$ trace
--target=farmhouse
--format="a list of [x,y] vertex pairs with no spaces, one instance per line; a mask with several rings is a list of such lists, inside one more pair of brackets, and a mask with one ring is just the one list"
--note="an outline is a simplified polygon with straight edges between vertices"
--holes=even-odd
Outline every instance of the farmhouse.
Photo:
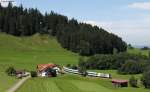
[[112,82],[113,86],[116,87],[127,87],[128,85],[128,81],[127,80],[123,80],[113,79]]
[[56,64],[48,63],[50,64],[41,64],[37,65],[37,70],[38,76],[47,77],[51,77],[53,72],[56,72],[57,75],[59,71],[60,70]]

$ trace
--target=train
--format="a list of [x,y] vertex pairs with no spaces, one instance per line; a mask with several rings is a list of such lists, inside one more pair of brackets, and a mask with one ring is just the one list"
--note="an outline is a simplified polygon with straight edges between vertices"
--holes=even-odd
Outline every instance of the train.
[[[87,76],[95,77],[106,78],[112,78],[111,74],[103,73],[101,73],[88,71],[86,72],[87,74]],[[78,72],[80,71],[76,69],[72,69],[67,67],[63,67],[64,71],[67,73],[77,74],[81,75],[83,73]]]

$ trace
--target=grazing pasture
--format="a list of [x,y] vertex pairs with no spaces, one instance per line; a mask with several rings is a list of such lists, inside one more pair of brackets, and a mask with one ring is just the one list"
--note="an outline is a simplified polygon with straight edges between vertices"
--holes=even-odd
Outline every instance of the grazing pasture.
[[150,50],[142,50],[138,48],[134,48],[132,49],[128,49],[127,52],[133,54],[139,54],[147,56],[149,55],[149,52]]
[[[0,33],[0,92],[4,92],[20,79],[18,79],[14,77],[7,76],[5,73],[6,68],[10,66],[13,66],[18,69],[35,70],[37,64],[51,63],[55,63],[61,65],[71,64],[73,65],[78,63],[79,55],[66,50],[61,47],[58,43],[54,37],[50,37],[46,35],[40,36],[42,35],[37,34],[31,37],[17,37],[9,35],[3,34],[5,33]],[[27,81],[25,83],[17,92],[135,92],[133,91],[140,92],[149,92],[150,90],[144,89],[140,84],[140,88],[134,88],[130,87],[124,88],[113,88],[111,83],[109,79],[104,79],[87,77],[87,78],[76,75],[67,75],[69,74],[61,76],[54,78],[34,78],[30,79]],[[114,70],[91,70],[104,73],[108,73],[112,74],[113,78],[116,78],[129,79],[130,75],[118,75],[116,71]],[[140,78],[141,75],[135,75],[135,77]]]
[[50,37],[45,35],[43,36],[37,34],[31,37],[17,37],[9,35],[2,33],[0,33],[0,92],[4,92],[4,91],[12,86],[18,79],[14,78],[15,77],[10,77],[5,74],[5,71],[7,67],[12,66],[18,69],[34,70],[36,69],[36,65],[38,64],[51,63],[55,63],[61,65],[65,65],[69,63],[72,64],[77,64],[79,55],[76,54],[68,51],[64,49],[60,46],[54,37]]
[[127,87],[123,88],[113,88],[112,83],[111,85],[111,80],[102,79],[98,78],[83,77],[76,75],[64,75],[54,78],[33,78],[27,81],[17,92],[135,92],[133,91],[140,92],[149,92],[149,90],[147,89],[142,88],[144,87],[138,88]]
[[15,77],[11,77],[7,75],[6,75],[5,71],[6,67],[5,65],[0,64],[0,92],[5,92],[6,90],[7,89],[11,87],[14,83],[18,81],[18,79],[17,81]]
[[61,76],[57,78],[47,78],[43,79],[41,78],[31,79],[26,82],[17,92],[30,92],[31,90],[30,86],[32,85],[33,86],[32,88],[32,92],[100,92],[100,89],[103,92],[114,92],[110,90],[112,89],[105,88],[104,86],[97,84],[99,83],[93,82],[96,80],[89,80],[88,82],[86,78],[82,78],[78,76],[70,75],[64,75],[66,76]]
[[20,38],[4,34],[0,34],[0,64],[4,64],[6,66],[11,65],[17,68],[23,68],[29,70],[33,70],[35,69],[37,64],[48,63],[55,63],[61,65],[65,65],[69,63],[72,64],[77,64],[79,55],[76,54],[68,51],[62,48],[58,43],[55,38],[47,36],[41,36],[37,34],[31,37],[24,37]]

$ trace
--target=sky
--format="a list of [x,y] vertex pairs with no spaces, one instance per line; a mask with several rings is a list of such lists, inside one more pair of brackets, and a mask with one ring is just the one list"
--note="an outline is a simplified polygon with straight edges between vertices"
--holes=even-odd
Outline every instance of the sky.
[[[135,46],[150,46],[150,0],[13,0],[16,1],[12,4],[17,5],[18,5],[22,4],[24,7],[29,8],[37,8],[43,13],[53,11],[68,16],[70,19],[73,18],[77,19],[80,22],[84,22],[101,27],[112,33],[116,34],[121,37],[122,37],[123,40]],[[8,5],[6,3],[2,3],[3,7],[4,6]]]

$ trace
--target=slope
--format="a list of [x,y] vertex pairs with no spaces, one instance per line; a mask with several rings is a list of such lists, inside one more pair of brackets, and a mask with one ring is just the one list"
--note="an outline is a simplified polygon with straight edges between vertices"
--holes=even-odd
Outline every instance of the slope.
[[4,92],[4,90],[8,89],[13,83],[17,81],[15,78],[7,76],[5,73],[6,68],[10,66],[12,66],[18,69],[35,70],[37,64],[48,63],[55,63],[61,65],[65,65],[69,63],[72,64],[77,64],[78,59],[79,55],[76,54],[68,51],[62,48],[59,43],[58,43],[54,37],[50,37],[46,35],[42,35],[36,34],[30,37],[17,37],[9,35],[2,33],[0,33],[0,92]]

